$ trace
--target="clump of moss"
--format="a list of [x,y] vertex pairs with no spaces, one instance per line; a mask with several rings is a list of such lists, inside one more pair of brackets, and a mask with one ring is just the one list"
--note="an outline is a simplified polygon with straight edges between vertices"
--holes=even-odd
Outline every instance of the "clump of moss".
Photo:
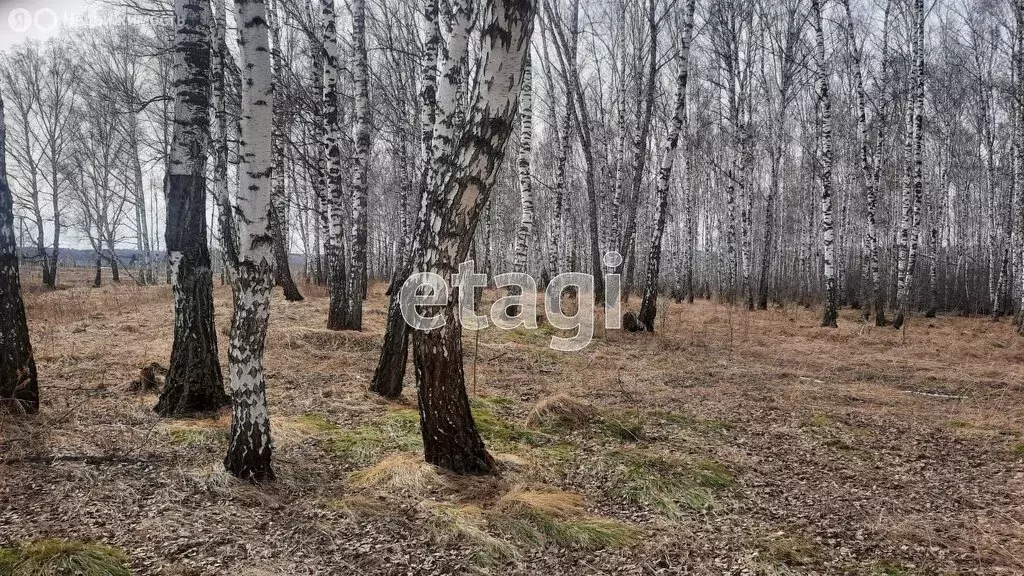
[[610,497],[631,505],[649,506],[671,517],[679,517],[684,509],[703,510],[710,506],[713,501],[713,490],[729,486],[733,481],[732,474],[720,463],[708,459],[689,462],[643,450],[620,450],[609,453],[603,464],[607,469],[611,478],[606,487],[606,493]]
[[130,572],[126,567],[127,555],[119,549],[101,545],[55,539],[45,539],[21,543],[17,548],[0,548],[0,575],[5,576],[130,576]]

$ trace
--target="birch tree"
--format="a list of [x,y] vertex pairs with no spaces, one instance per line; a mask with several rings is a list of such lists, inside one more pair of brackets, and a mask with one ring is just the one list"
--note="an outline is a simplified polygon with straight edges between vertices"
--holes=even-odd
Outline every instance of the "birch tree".
[[352,0],[353,20],[353,35],[355,55],[354,71],[355,91],[355,151],[352,164],[352,211],[351,258],[349,267],[347,295],[349,309],[346,316],[346,329],[362,330],[362,303],[365,296],[367,277],[367,178],[370,161],[370,129],[369,74],[366,40],[366,0]]
[[236,477],[253,482],[265,482],[275,480],[271,459],[272,445],[266,394],[266,378],[262,364],[269,320],[270,300],[273,284],[273,238],[270,228],[272,205],[272,178],[274,163],[272,142],[274,89],[265,0],[235,0],[237,29],[243,79],[239,177],[236,212],[239,229],[239,252],[234,275],[234,307],[228,351],[232,420],[225,466]]
[[21,295],[17,239],[15,233],[13,199],[7,177],[6,164],[6,128],[3,97],[0,93],[0,408],[17,413],[37,413],[39,406],[39,395],[36,366],[33,357],[25,311]]
[[676,63],[678,70],[676,85],[676,97],[669,129],[664,147],[662,162],[657,175],[655,195],[656,207],[656,221],[647,263],[647,278],[638,318],[644,329],[649,332],[653,332],[657,308],[658,285],[661,261],[661,246],[667,220],[669,205],[669,185],[679,139],[684,130],[687,119],[686,96],[690,47],[692,35],[695,6],[695,0],[687,0],[685,9],[683,31]]
[[[423,0],[421,10],[423,25],[426,34],[422,64],[419,95],[420,126],[419,141],[419,155],[421,163],[417,185],[420,200],[415,227],[419,230],[426,215],[426,202],[432,162],[434,129],[437,118],[438,53],[441,40],[438,0]],[[416,251],[419,247],[414,238],[408,245],[389,288],[389,303],[387,320],[381,354],[370,385],[372,391],[389,398],[396,398],[401,395],[408,356],[409,331],[400,307],[399,289],[412,272],[412,267],[418,259]],[[451,54],[450,48],[446,56]]]
[[282,47],[281,28],[278,11],[275,4],[269,2],[267,8],[268,24],[272,41],[272,64],[274,81],[277,88],[274,94],[274,119],[273,142],[274,164],[273,198],[271,214],[271,228],[273,235],[275,264],[274,268],[275,284],[281,287],[285,299],[289,301],[303,301],[302,296],[292,277],[289,259],[289,229],[287,225],[288,203],[288,196],[286,188],[286,148],[289,129],[284,87],[287,72]]
[[329,233],[325,239],[330,300],[327,328],[334,330],[342,330],[349,327],[349,287],[346,277],[346,265],[344,235],[344,213],[345,207],[341,179],[341,146],[342,130],[338,105],[339,73],[339,55],[334,0],[321,0],[323,23],[323,81],[322,85],[323,129],[323,155],[325,163],[323,173],[326,203],[320,207],[329,215]]
[[829,77],[825,56],[823,21],[820,0],[812,0],[813,23],[816,42],[816,68],[820,130],[819,135],[819,151],[822,223],[821,231],[824,267],[824,309],[822,323],[822,327],[837,327],[837,293],[835,235],[833,220],[832,172],[833,166],[831,100],[829,89]]
[[[419,224],[414,251],[418,270],[450,276],[467,256],[479,217],[487,204],[505,146],[513,127],[533,23],[534,5],[531,1],[491,0],[486,3],[480,20],[479,63],[464,132],[456,132],[454,101],[460,89],[448,66],[439,76],[437,100],[440,113],[435,123],[432,186],[424,200],[425,216]],[[425,461],[464,475],[493,473],[494,463],[475,426],[466,393],[462,359],[461,326],[456,317],[459,295],[457,291],[447,304],[430,311],[445,321],[441,327],[428,331],[415,329],[412,334]],[[456,35],[448,40],[449,58],[468,41],[472,10],[467,0],[460,0],[453,5]]]
[[167,377],[156,410],[162,416],[215,410],[229,402],[223,386],[218,354],[212,295],[212,272],[207,240],[206,205],[206,160],[209,137],[210,81],[210,4],[208,0],[175,0],[175,30],[173,75],[174,121],[167,175],[165,181],[167,204],[166,246],[171,273],[175,315],[174,337]]

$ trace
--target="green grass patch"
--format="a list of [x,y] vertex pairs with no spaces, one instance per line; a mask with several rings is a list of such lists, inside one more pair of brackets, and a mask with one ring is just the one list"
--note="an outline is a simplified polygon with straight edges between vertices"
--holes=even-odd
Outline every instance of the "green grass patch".
[[318,433],[329,433],[341,430],[338,425],[317,414],[304,414],[294,419],[297,425],[307,429],[311,432]]
[[582,509],[582,497],[575,493],[526,489],[522,487],[514,487],[491,507],[485,508],[475,505],[461,505],[428,501],[421,506],[428,512],[428,527],[443,537],[451,537],[469,543],[473,549],[473,562],[479,566],[489,566],[519,559],[524,551],[551,546],[587,550],[627,546],[639,540],[643,534],[639,528],[610,519],[589,515]]
[[54,539],[44,539],[29,542],[25,542],[14,548],[0,548],[0,576],[131,576],[125,565],[128,559],[127,555],[119,549],[102,545]]
[[643,424],[634,417],[636,416],[619,418],[612,416],[601,419],[597,426],[598,431],[604,436],[620,441],[627,442],[636,442],[644,438]]
[[543,433],[529,429],[505,418],[500,415],[501,410],[513,404],[513,400],[503,397],[475,397],[470,400],[471,411],[477,428],[481,435],[488,444],[502,445],[506,446],[516,444],[539,445],[545,437]]
[[727,487],[733,483],[733,475],[720,463],[710,460],[687,462],[648,451],[638,449],[611,451],[603,464],[608,470],[610,480],[606,486],[606,496],[630,505],[650,507],[670,517],[680,517],[685,510],[701,511],[709,507],[713,501],[713,491]]
[[879,561],[874,564],[871,571],[872,576],[910,576],[916,573],[910,569],[906,568],[901,564],[889,561]]
[[419,415],[415,410],[409,409],[390,410],[371,423],[352,429],[335,428],[331,430],[325,430],[327,447],[332,454],[364,464],[391,452],[422,450],[422,441],[419,430]]

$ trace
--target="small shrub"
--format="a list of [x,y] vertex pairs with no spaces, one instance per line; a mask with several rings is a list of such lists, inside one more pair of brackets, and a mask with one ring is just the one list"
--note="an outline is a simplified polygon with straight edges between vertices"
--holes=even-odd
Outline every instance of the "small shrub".
[[22,543],[18,548],[0,548],[0,576],[130,576],[130,572],[125,566],[127,555],[119,549],[102,545],[54,539],[45,539]]

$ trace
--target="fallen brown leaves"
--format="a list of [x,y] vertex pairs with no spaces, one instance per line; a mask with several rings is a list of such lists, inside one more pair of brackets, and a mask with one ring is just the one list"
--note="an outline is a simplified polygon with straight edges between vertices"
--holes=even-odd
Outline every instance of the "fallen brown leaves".
[[[166,422],[153,415],[154,394],[127,394],[122,387],[150,362],[165,363],[170,352],[171,306],[167,287],[106,286],[95,291],[69,273],[71,289],[26,294],[42,389],[43,409],[35,418],[0,418],[0,547],[25,539],[53,537],[103,542],[126,550],[135,574],[451,574],[483,569],[512,574],[788,574],[1008,574],[1024,572],[1024,439],[1023,342],[1007,326],[982,319],[912,317],[905,333],[860,324],[857,311],[843,310],[838,330],[819,329],[817,311],[791,308],[749,313],[706,302],[669,306],[654,335],[608,331],[582,353],[562,354],[545,348],[550,333],[488,330],[466,345],[467,375],[476,362],[475,405],[487,410],[488,441],[504,470],[502,479],[454,479],[419,463],[412,450],[373,454],[369,465],[331,443],[376,439],[373,426],[416,405],[411,383],[402,405],[389,405],[364,391],[374,369],[384,316],[365,314],[365,333],[324,331],[327,303],[324,293],[306,288],[304,303],[274,298],[266,361],[279,482],[262,488],[239,484],[221,470],[229,415]],[[632,545],[578,548],[550,542],[515,550],[515,561],[483,568],[472,560],[479,549],[461,538],[439,538],[429,528],[439,510],[488,515],[525,498],[544,505],[558,493],[580,517],[642,530],[645,537]],[[732,478],[728,487],[708,489],[709,501],[671,514],[611,491],[639,455],[686,474],[720,462]],[[222,334],[229,319],[230,291],[217,285],[214,301]],[[548,429],[539,413],[568,416],[576,425]],[[367,310],[384,309],[383,285],[374,285]],[[640,427],[637,438],[615,433],[605,421]],[[537,431],[523,427],[535,405]]]

